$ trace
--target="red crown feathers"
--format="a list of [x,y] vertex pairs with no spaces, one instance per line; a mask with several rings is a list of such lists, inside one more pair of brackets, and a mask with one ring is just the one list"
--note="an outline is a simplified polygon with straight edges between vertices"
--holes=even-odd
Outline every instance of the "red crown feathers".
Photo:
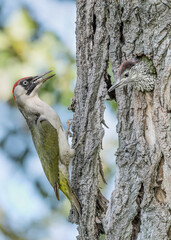
[[15,97],[14,92],[15,88],[21,80],[28,78],[29,77],[25,77],[20,79],[16,82],[15,83],[13,87],[12,92],[14,99],[15,101]]

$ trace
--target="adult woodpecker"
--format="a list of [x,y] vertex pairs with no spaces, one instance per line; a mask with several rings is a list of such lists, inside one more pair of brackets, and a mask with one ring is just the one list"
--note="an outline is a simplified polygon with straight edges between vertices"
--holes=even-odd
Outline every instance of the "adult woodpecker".
[[149,71],[148,67],[144,61],[138,61],[138,62],[134,60],[129,60],[125,61],[121,64],[119,69],[118,78],[116,82],[108,91],[110,92],[117,88],[123,87],[124,86],[128,84],[132,84],[138,91],[143,91],[141,92],[148,91],[152,91],[154,88],[155,81],[156,77],[152,74]]
[[14,84],[13,91],[13,95],[19,109],[25,118],[32,135],[32,138],[46,176],[50,183],[54,189],[57,198],[59,201],[59,188],[70,201],[72,206],[74,206],[79,214],[81,210],[80,204],[71,188],[70,184],[68,167],[71,160],[75,154],[75,150],[70,148],[65,132],[60,119],[57,113],[47,104],[40,99],[38,95],[38,91],[42,85],[47,79],[52,78],[55,74],[48,76],[46,75],[53,71],[49,71],[41,75],[33,77],[26,77],[19,80]]

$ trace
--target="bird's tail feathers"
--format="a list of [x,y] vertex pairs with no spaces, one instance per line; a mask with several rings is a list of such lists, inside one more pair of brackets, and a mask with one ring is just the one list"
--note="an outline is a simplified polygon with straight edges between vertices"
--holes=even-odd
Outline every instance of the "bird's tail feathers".
[[55,194],[57,199],[59,200],[59,187],[57,182],[54,187],[53,186]]
[[70,189],[70,194],[69,199],[71,203],[72,206],[74,206],[80,216],[81,214],[81,206],[75,194],[70,187],[69,191]]
[[[81,212],[81,207],[77,197],[73,191],[70,185],[70,183],[62,172],[61,170],[59,180],[59,186],[57,186],[64,194],[69,200],[72,206],[74,206],[80,216]],[[55,191],[55,187],[54,189],[56,194],[56,196],[58,196],[58,192],[56,191],[57,189]],[[58,197],[57,198],[58,200]]]

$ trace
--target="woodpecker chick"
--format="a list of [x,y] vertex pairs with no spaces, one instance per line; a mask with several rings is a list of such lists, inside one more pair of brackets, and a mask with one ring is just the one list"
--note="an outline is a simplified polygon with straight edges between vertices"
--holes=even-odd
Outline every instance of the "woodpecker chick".
[[57,113],[47,104],[40,99],[38,95],[38,91],[42,85],[47,79],[52,78],[55,74],[47,76],[51,71],[50,71],[38,76],[32,77],[26,77],[19,80],[14,84],[13,91],[13,95],[19,109],[25,118],[31,132],[33,141],[38,154],[42,164],[43,169],[47,178],[54,189],[57,198],[59,201],[59,189],[64,193],[71,203],[76,209],[79,215],[81,211],[80,204],[71,188],[70,183],[68,167],[71,160],[75,154],[75,150],[70,148],[65,132],[60,119]]
[[124,86],[128,84],[132,84],[135,88],[136,90],[144,92],[145,91],[151,91],[154,89],[155,79],[156,77],[150,73],[148,67],[145,62],[141,61],[137,62],[133,60],[127,60],[129,61],[124,61],[119,68],[118,79],[114,85],[108,90],[110,92],[117,88],[123,87]]

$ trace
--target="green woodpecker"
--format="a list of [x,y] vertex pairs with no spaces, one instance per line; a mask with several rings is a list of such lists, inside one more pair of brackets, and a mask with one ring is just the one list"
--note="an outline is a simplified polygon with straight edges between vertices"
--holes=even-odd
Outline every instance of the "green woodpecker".
[[70,201],[72,205],[76,208],[77,212],[80,213],[80,205],[78,200],[71,188],[70,183],[68,167],[71,160],[75,154],[75,150],[70,148],[67,137],[58,114],[47,104],[40,99],[38,95],[38,91],[42,84],[48,79],[54,76],[55,74],[48,76],[46,75],[52,71],[50,71],[38,76],[32,77],[26,77],[19,80],[14,84],[13,91],[13,95],[19,109],[25,118],[32,135],[32,138],[46,176],[53,188],[55,192],[57,198],[59,201],[59,188]]
[[155,83],[156,79],[156,76],[150,72],[150,70],[147,64],[143,61],[138,61],[134,59],[132,60],[128,60],[123,62],[120,66],[119,70],[118,79],[114,85],[110,87],[111,88],[107,91],[111,92],[117,88],[121,88],[122,87],[130,84],[134,86],[136,90],[144,92],[145,91],[147,91],[148,92],[153,90],[154,88]]

